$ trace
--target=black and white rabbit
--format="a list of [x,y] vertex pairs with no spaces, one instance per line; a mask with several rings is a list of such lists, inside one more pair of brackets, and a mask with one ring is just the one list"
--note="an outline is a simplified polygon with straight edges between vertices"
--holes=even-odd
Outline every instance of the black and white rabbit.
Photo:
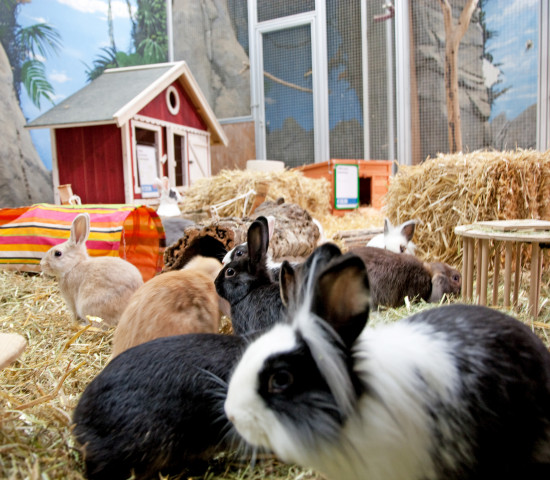
[[550,467],[550,353],[528,327],[511,317],[486,307],[456,304],[434,308],[386,326],[365,329],[370,305],[367,271],[360,258],[352,254],[337,256],[317,275],[314,268],[305,279],[310,285],[287,323],[280,322],[249,345],[231,377],[225,407],[226,414],[243,438],[251,444],[274,451],[283,460],[314,468],[333,480],[453,480],[503,478],[547,478]]
[[134,472],[136,479],[158,478],[158,472],[165,474],[178,474],[184,471],[191,472],[199,468],[216,453],[234,447],[239,438],[225,416],[223,409],[229,375],[245,347],[246,340],[240,336],[204,333],[159,338],[126,350],[112,360],[84,391],[73,414],[74,434],[83,451],[88,479],[128,479]]
[[404,304],[406,296],[410,299],[422,299],[428,302],[439,303],[444,294],[458,294],[461,290],[461,275],[459,271],[446,264],[439,262],[425,263],[413,255],[406,255],[375,247],[353,247],[350,251],[359,256],[365,262],[370,284],[372,306],[377,307],[381,305],[389,307],[397,307]]
[[234,333],[241,335],[263,330],[271,326],[284,316],[285,308],[281,299],[279,283],[267,265],[269,238],[268,224],[266,217],[259,217],[250,226],[247,233],[247,247],[248,253],[224,266],[215,281],[216,290],[219,296],[228,301],[230,305],[230,315]]
[[412,240],[415,230],[416,225],[419,221],[415,220],[409,220],[399,225],[394,227],[389,220],[390,219],[384,218],[384,232],[375,236],[368,242],[366,246],[385,249],[397,253],[405,253],[414,255],[416,247]]

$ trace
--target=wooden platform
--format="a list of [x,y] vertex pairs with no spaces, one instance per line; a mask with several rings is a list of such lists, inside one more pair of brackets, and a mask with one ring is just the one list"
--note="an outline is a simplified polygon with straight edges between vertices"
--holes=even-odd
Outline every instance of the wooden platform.
[[[487,293],[488,273],[490,261],[489,255],[491,241],[494,246],[493,252],[494,264],[492,304],[496,305],[498,301],[498,281],[500,265],[500,244],[504,243],[505,253],[504,282],[504,306],[510,306],[510,299],[512,276],[512,258],[515,249],[515,262],[513,304],[517,306],[520,275],[522,268],[521,248],[523,244],[531,244],[531,260],[529,294],[529,311],[534,317],[538,317],[539,309],[540,285],[542,270],[542,263],[541,244],[545,247],[550,244],[550,222],[539,220],[519,220],[489,221],[460,226],[454,229],[455,234],[463,238],[463,246],[462,295],[465,300],[471,300],[473,296],[473,289],[474,271],[477,266],[476,292],[477,304],[487,305]],[[475,253],[477,239],[477,263]]]

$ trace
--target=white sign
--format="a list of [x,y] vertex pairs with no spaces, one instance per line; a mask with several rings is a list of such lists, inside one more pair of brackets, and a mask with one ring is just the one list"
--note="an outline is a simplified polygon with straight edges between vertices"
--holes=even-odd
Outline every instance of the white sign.
[[156,157],[156,149],[154,146],[142,145],[137,145],[137,159],[140,185],[141,189],[141,194],[143,198],[159,197],[158,191],[154,184],[157,177],[159,176],[158,173]]
[[359,207],[359,165],[337,164],[334,169],[334,182],[335,204],[335,209],[353,209]]

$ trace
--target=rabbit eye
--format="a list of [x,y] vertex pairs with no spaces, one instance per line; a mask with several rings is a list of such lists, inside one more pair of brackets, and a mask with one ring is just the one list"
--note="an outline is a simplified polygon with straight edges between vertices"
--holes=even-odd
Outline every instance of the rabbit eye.
[[269,378],[268,385],[268,389],[269,393],[281,393],[290,387],[293,383],[293,374],[286,370],[281,370],[272,374]]
[[58,250],[56,250],[55,252],[54,250],[54,255],[55,257],[59,257],[62,256],[62,252]]
[[453,281],[458,283],[460,280],[460,276],[458,274],[454,274],[456,275],[453,275],[452,279]]
[[236,273],[234,269],[232,268],[227,268],[225,272],[225,277],[227,277],[227,278],[235,276]]
[[401,245],[400,248],[400,252],[403,253],[405,252],[406,248],[405,246]]
[[235,252],[235,256],[237,257],[241,257],[244,253],[242,250],[238,250]]

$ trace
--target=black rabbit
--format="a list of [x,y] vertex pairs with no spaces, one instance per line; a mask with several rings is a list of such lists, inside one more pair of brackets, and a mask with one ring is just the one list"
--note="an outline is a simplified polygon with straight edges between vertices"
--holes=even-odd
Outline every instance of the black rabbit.
[[84,453],[87,477],[91,479],[128,479],[133,471],[137,479],[145,479],[157,476],[157,472],[175,474],[200,468],[215,453],[233,446],[237,437],[225,416],[223,408],[229,376],[246,343],[243,337],[204,333],[159,338],[124,351],[110,362],[105,368],[85,389],[74,412],[74,434]]
[[267,253],[269,242],[269,236],[267,220],[263,217],[259,217],[250,226],[247,233],[247,253],[239,258],[226,264],[215,280],[215,284],[218,294],[229,302],[231,310],[231,319],[234,331],[237,335],[241,335],[263,330],[271,326],[280,320],[285,311],[281,298],[278,278],[274,278],[273,273],[267,266]]

